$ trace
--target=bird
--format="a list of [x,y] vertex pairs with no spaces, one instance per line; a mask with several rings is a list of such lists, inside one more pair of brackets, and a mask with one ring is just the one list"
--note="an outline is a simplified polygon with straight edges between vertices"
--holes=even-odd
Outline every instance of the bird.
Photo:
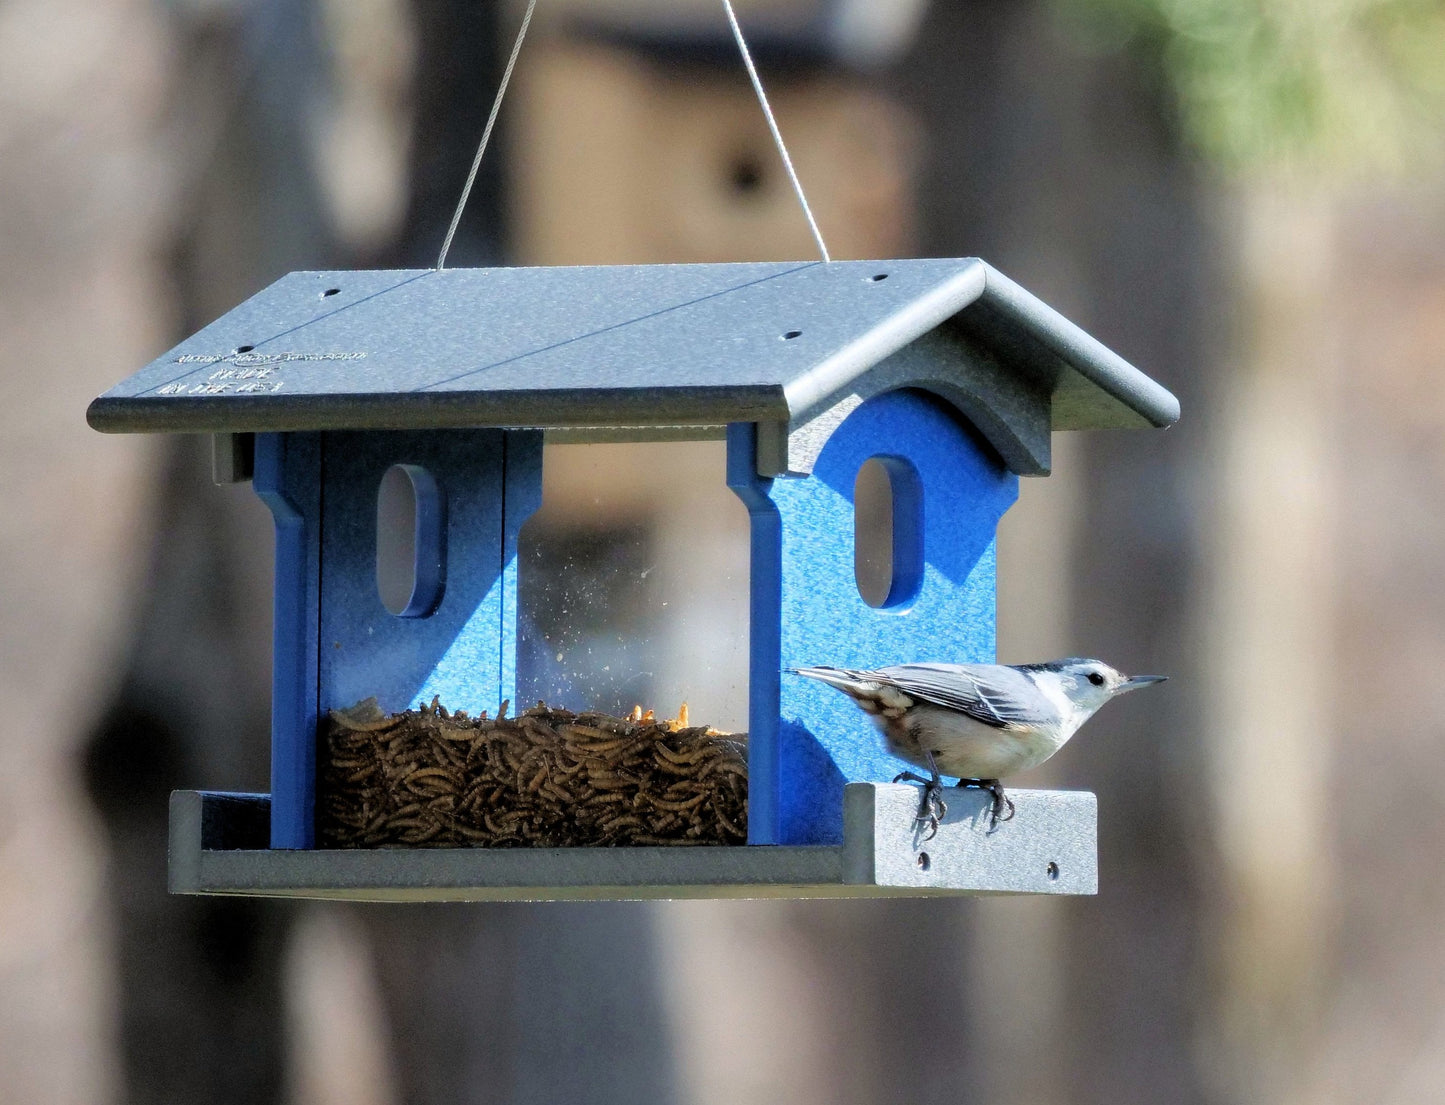
[[1016,665],[928,663],[908,663],[868,670],[819,666],[787,669],[790,673],[823,682],[847,694],[875,722],[891,754],[930,773],[928,778],[907,770],[893,779],[925,784],[917,820],[932,838],[948,808],[943,800],[943,774],[957,778],[957,786],[988,790],[993,800],[989,833],[1014,816],[1015,809],[999,780],[1037,765],[1054,755],[1100,707],[1117,696],[1167,679],[1162,675],[1127,676],[1100,660],[1073,657],[1048,662]]

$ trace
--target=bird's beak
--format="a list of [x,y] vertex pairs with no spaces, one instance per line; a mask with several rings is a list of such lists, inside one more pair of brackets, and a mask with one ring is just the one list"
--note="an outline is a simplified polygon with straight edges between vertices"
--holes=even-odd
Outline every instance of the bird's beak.
[[1168,677],[1156,675],[1141,675],[1128,678],[1116,688],[1114,694],[1122,694],[1137,689],[1141,687],[1166,681]]

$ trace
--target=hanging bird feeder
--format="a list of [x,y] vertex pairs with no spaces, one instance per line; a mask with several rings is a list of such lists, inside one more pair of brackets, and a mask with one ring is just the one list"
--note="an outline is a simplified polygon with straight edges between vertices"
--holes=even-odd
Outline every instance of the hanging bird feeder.
[[[906,766],[886,754],[867,720],[839,693],[783,672],[812,663],[864,668],[905,658],[993,662],[996,528],[1023,476],[1048,474],[1052,430],[1168,426],[1179,414],[1174,396],[979,259],[853,262],[291,273],[93,402],[88,421],[103,432],[202,432],[216,435],[218,465],[252,482],[277,524],[271,794],[175,793],[171,805],[170,882],[176,892],[404,900],[817,896],[997,892],[1093,893],[1096,881],[1094,797],[1088,793],[1011,791],[1018,816],[990,834],[986,794],[950,791],[949,815],[927,841],[916,822],[918,788],[884,783]],[[576,442],[727,437],[727,482],[748,507],[751,529],[746,844],[705,847],[318,847],[317,796],[322,727],[370,698],[380,718],[436,703],[492,719],[517,696],[518,530],[540,502],[543,442],[552,433]],[[854,486],[861,466],[876,458],[888,473],[893,503],[891,580],[873,605],[859,596],[854,567]],[[400,470],[416,503],[411,592],[388,606],[377,588],[377,488]]]

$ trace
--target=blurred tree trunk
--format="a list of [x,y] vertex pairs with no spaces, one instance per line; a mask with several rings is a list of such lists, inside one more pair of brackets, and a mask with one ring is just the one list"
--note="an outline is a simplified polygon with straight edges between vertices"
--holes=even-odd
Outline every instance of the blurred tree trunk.
[[[1334,627],[1342,582],[1336,570],[1337,504],[1341,476],[1331,444],[1336,432],[1341,335],[1333,321],[1338,203],[1335,197],[1268,179],[1236,186],[1231,225],[1239,275],[1238,369],[1225,382],[1207,473],[1216,490],[1204,554],[1210,566],[1196,611],[1204,655],[1201,705],[1221,892],[1209,914],[1212,1000],[1201,1039],[1216,1061],[1212,1083],[1221,1101],[1316,1101],[1299,1083],[1311,1040],[1320,1027],[1337,903],[1336,858],[1328,807],[1340,736],[1336,716],[1349,691],[1338,691]],[[1267,833],[1252,812],[1261,805],[1269,812]]]
[[162,273],[151,250],[171,176],[152,156],[154,132],[162,112],[168,37],[143,0],[14,0],[0,5],[0,354],[0,696],[6,720],[0,728],[0,1097],[32,1105],[78,1105],[112,1100],[119,1082],[113,1056],[115,973],[109,957],[117,934],[108,910],[101,830],[81,791],[78,754],[115,684],[114,658],[123,646],[133,587],[142,570],[141,533],[152,497],[144,479],[156,455],[152,444],[95,435],[82,421],[87,403],[162,342],[169,326]]
[[[1179,394],[1186,417],[1175,431],[1088,435],[1057,460],[1082,470],[1061,475],[1076,496],[1077,527],[1068,543],[1070,627],[1061,647],[1136,670],[1187,676],[1199,662],[1190,647],[1199,491],[1188,475],[1201,457],[1216,355],[1204,319],[1219,297],[1214,247],[1203,229],[1201,189],[1164,102],[1165,86],[1146,58],[1089,54],[1063,37],[1049,3],[978,2],[935,5],[904,78],[909,98],[921,110],[933,147],[921,196],[925,252],[984,256]],[[1196,829],[1207,808],[1197,689],[1178,677],[1165,690],[1111,707],[1050,765],[1049,777],[1098,791],[1100,813],[1100,896],[1063,904],[1061,931],[1038,920],[1047,903],[982,902],[972,905],[970,1011],[981,1032],[969,1040],[989,1101],[1201,1101],[1209,1091],[1194,1045],[1206,960],[1199,918],[1210,894],[1209,837]],[[1031,973],[1004,978],[995,965],[1029,958],[1030,951],[1049,958],[1035,967],[1050,997],[1041,1007]],[[1014,1010],[1035,1007],[1046,1023],[1023,1037]],[[1029,925],[987,919],[1028,912]],[[994,1023],[1011,1026],[1002,1040],[989,1031]]]
[[[148,570],[117,694],[92,738],[85,757],[89,788],[109,838],[112,900],[117,934],[120,1100],[135,1105],[183,1100],[257,1103],[282,1099],[286,1051],[281,975],[289,920],[300,906],[262,900],[172,898],[166,892],[167,794],[177,786],[266,791],[269,772],[270,519],[248,487],[216,488],[209,481],[209,439],[189,436],[164,439],[153,512],[146,517]],[[177,6],[170,11],[177,69],[170,75],[174,112],[166,138],[175,179],[161,239],[178,308],[174,338],[190,333],[290,269],[322,266],[336,254],[316,173],[314,136],[307,128],[324,87],[325,65],[312,0],[264,0],[260,3]],[[137,356],[115,379],[145,361]]]

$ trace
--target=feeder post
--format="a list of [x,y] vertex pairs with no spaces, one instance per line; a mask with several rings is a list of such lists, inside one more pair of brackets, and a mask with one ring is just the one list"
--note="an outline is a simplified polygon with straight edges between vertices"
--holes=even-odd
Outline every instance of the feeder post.
[[275,523],[275,579],[274,586],[271,793],[271,848],[302,849],[314,847],[314,821],[317,721],[317,660],[320,605],[321,486],[321,435],[316,433],[264,433],[256,435],[253,488],[270,510]]

